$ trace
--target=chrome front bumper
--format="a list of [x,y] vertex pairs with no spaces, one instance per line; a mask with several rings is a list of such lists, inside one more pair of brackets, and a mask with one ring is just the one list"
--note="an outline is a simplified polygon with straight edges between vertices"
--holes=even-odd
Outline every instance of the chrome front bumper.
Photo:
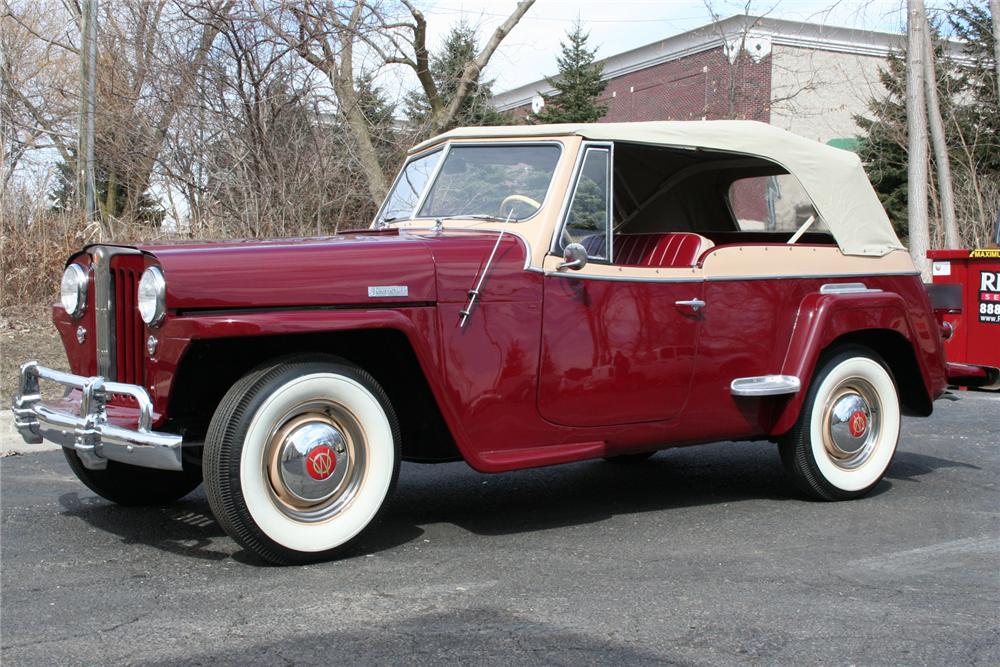
[[[106,381],[101,377],[84,377],[39,366],[37,362],[22,364],[20,388],[12,409],[16,427],[26,443],[39,444],[44,439],[76,452],[84,465],[92,469],[103,469],[112,460],[137,466],[182,471],[182,436],[152,431],[152,403],[144,388],[135,385]],[[78,415],[58,410],[42,401],[39,384],[40,378],[83,392]],[[138,429],[134,430],[110,423],[107,412],[107,403],[114,394],[131,396],[138,403]]]

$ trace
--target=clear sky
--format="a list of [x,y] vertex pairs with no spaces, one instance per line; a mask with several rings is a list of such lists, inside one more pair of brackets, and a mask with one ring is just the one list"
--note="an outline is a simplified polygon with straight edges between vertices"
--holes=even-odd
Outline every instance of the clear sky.
[[[563,0],[538,0],[501,46],[487,69],[487,77],[495,79],[494,92],[498,93],[539,79],[555,72],[559,43],[575,19],[579,18],[590,33],[590,45],[597,47],[598,58],[609,56],[707,24],[712,19],[703,0],[614,0],[571,2]],[[902,32],[905,25],[905,0],[771,0],[750,3],[748,13],[792,20],[890,32]],[[464,18],[472,24],[481,27],[482,40],[508,16],[516,4],[514,0],[433,0],[418,3],[427,18],[431,44],[438,44],[450,25]],[[711,7],[722,18],[745,12],[745,3],[720,0],[712,0]],[[929,12],[933,15],[940,2],[928,2]]]

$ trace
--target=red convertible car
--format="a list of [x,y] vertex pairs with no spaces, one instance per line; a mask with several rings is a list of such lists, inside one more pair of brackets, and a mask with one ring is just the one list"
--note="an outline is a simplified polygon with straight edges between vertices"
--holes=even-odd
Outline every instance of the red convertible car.
[[[322,238],[132,246],[92,245],[69,259],[53,318],[65,344],[72,374],[25,363],[13,414],[25,440],[58,442],[79,479],[102,497],[124,504],[170,503],[204,482],[213,513],[236,542],[265,559],[288,564],[341,554],[377,517],[396,481],[401,461],[465,461],[477,471],[496,472],[589,459],[640,460],[658,449],[724,440],[775,441],[787,470],[805,495],[825,500],[855,499],[878,485],[896,450],[902,414],[927,416],[948,382],[941,327],[912,261],[898,240],[856,156],[757,122],[722,121],[461,128],[414,147],[370,228]],[[43,399],[40,384],[62,389]]]

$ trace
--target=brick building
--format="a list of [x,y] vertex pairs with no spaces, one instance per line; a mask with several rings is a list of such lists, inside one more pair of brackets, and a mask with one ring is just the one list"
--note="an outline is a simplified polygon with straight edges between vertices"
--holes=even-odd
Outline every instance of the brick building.
[[[764,121],[813,139],[847,147],[858,132],[852,116],[865,112],[865,104],[880,87],[878,72],[889,52],[903,45],[902,35],[767,18],[738,15],[604,59],[604,76],[608,83],[601,101],[609,110],[603,121],[684,120],[734,118]],[[541,95],[553,92],[544,79],[495,95],[496,108],[524,116],[545,103]]]

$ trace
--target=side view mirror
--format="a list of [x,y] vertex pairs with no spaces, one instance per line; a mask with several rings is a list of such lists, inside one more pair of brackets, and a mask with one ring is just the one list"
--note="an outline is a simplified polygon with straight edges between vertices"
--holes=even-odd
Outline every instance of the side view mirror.
[[586,248],[582,245],[578,243],[570,243],[564,249],[564,261],[557,266],[557,270],[562,271],[567,269],[580,270],[587,264],[588,256]]

